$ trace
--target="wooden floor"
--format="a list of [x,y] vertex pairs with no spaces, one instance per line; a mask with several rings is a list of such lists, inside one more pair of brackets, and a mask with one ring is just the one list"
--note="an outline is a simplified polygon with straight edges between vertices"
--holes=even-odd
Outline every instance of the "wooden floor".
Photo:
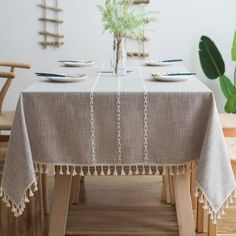
[[[123,177],[125,176],[105,177],[97,176],[99,177],[86,177],[85,182],[82,186],[79,205],[71,206],[69,211],[66,235],[104,235],[108,236],[117,235],[162,236],[178,236],[178,229],[176,213],[174,207],[165,204],[161,202],[161,195],[162,181],[161,177],[139,176]],[[236,236],[236,203],[235,207],[227,211],[227,213],[219,224],[218,229],[218,235],[231,236]],[[53,184],[53,179],[50,180],[51,191]],[[45,228],[45,236],[47,233],[47,222]],[[204,236],[207,234],[198,234],[198,236]]]

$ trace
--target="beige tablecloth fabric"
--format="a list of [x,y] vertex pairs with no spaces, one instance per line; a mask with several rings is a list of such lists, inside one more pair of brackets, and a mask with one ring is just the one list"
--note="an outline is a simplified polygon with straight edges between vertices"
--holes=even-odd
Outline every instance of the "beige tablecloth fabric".
[[220,217],[223,210],[228,205],[236,185],[225,145],[213,94],[208,88],[195,78],[179,82],[158,82],[150,79],[150,72],[167,71],[186,71],[180,66],[164,67],[158,68],[136,65],[132,67],[134,71],[124,78],[119,78],[108,75],[99,75],[96,71],[107,68],[97,66],[86,68],[61,68],[57,70],[74,74],[84,72],[90,75],[88,79],[74,83],[54,83],[43,80],[36,82],[22,92],[17,107],[3,175],[1,193],[6,203],[13,208],[16,216],[21,214],[28,199],[28,195],[33,196],[33,190],[37,190],[35,172],[35,163],[50,164],[70,166],[107,166],[116,164],[132,166],[144,165],[151,166],[168,164],[172,166],[197,160],[197,185],[205,199],[205,208],[209,208],[213,218]]

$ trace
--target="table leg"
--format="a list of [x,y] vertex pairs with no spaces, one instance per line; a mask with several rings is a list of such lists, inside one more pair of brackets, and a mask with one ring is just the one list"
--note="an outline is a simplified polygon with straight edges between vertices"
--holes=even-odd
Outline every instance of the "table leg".
[[211,217],[209,214],[208,219],[208,236],[216,236],[216,224],[213,224],[210,217]]
[[204,214],[205,216],[204,212],[205,213],[201,203],[197,202],[197,218],[196,229],[198,233],[203,233],[204,231]]
[[189,183],[187,174],[183,174],[185,175],[177,175],[173,176],[174,189],[177,215],[179,228],[179,235],[182,236],[196,236],[195,231],[193,215],[192,208],[192,204],[190,194]]
[[54,192],[52,209],[50,217],[49,234],[49,236],[65,236],[67,218],[68,208],[69,204],[70,192],[72,176],[70,175],[56,175],[55,180],[55,185]]
[[79,204],[79,199],[80,191],[81,181],[82,177],[78,175],[72,177],[71,189],[70,198],[70,205],[72,204],[74,205]]

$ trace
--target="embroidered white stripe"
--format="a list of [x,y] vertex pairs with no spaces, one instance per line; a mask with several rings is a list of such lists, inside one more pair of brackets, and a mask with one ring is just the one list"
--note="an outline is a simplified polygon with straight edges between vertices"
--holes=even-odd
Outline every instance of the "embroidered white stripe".
[[[90,92],[90,115],[91,131],[91,149],[92,163],[95,164],[96,162],[96,150],[95,139],[95,135],[94,118],[94,100],[93,93],[96,86],[100,77],[100,72],[96,78],[96,79]],[[101,69],[102,70],[105,62],[103,62]]]
[[118,163],[120,164],[122,161],[122,154],[121,137],[121,122],[120,124],[121,119],[120,102],[120,89],[121,79],[119,76],[118,80],[118,84],[117,101],[117,142],[118,148],[117,146],[118,150]]
[[140,79],[141,79],[142,84],[144,91],[144,131],[143,129],[144,133],[144,163],[148,163],[148,96],[147,89],[144,82],[143,77],[143,75],[136,61],[136,66],[138,70]]

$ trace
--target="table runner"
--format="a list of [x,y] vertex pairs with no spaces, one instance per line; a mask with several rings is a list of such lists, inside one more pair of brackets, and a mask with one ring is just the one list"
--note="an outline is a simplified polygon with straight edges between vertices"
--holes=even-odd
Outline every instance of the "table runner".
[[200,193],[200,201],[204,203],[204,208],[208,209],[214,223],[224,214],[224,209],[232,200],[236,186],[226,148],[215,102],[212,92],[198,80],[195,78],[184,81],[171,83],[154,81],[150,79],[150,72],[185,71],[184,67],[176,66],[161,68],[146,67],[136,64],[133,68],[133,72],[124,78],[98,74],[97,71],[106,67],[80,68],[60,68],[56,72],[80,73],[81,71],[89,75],[88,79],[74,83],[53,83],[41,80],[33,84],[22,92],[18,102],[5,164],[0,191],[3,200],[12,210],[15,216],[22,215],[26,203],[37,189],[37,179],[35,173],[79,175],[106,175],[167,174],[174,175],[183,174],[191,170],[191,162],[196,160],[197,170],[197,184],[196,195]]

